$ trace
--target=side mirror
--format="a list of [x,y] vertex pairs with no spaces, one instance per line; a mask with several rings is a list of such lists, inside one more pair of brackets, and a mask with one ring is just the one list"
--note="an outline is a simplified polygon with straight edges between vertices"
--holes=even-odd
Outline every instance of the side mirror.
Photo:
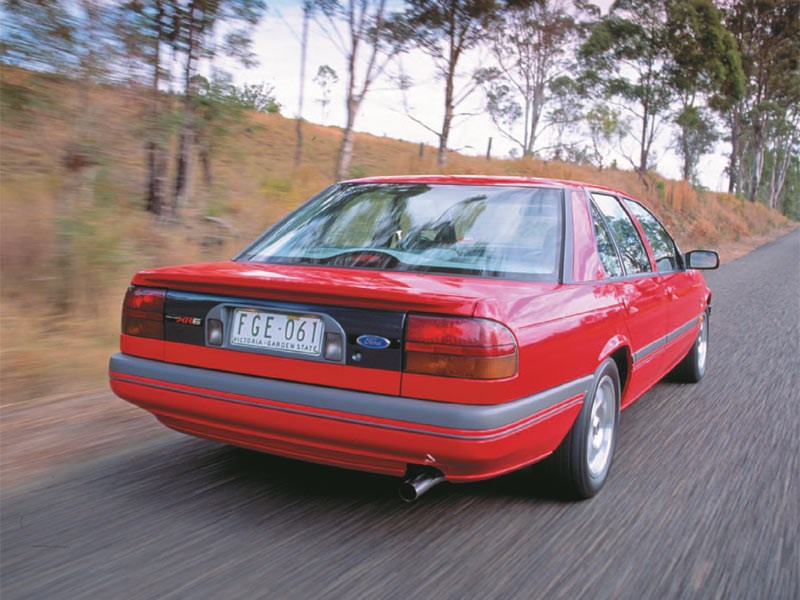
[[685,256],[687,267],[691,269],[715,269],[719,267],[719,256],[717,252],[706,250],[695,250],[687,253]]

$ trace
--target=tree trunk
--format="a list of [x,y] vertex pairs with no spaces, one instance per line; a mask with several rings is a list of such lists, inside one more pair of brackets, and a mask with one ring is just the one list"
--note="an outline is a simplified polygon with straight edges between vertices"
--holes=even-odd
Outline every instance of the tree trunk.
[[729,183],[728,192],[732,194],[739,192],[739,162],[741,150],[740,145],[740,119],[739,110],[738,106],[732,109],[730,125],[731,127],[731,150],[728,167],[729,175]]
[[347,179],[352,158],[354,141],[354,124],[358,109],[358,104],[352,99],[348,104],[348,110],[346,126],[343,132],[343,136],[337,160],[335,171],[335,176],[337,180]]
[[644,109],[644,115],[642,121],[642,127],[640,143],[640,156],[638,168],[641,177],[641,175],[647,172],[648,164],[648,156],[646,140],[647,140],[647,131],[649,118],[648,107],[645,102]]
[[211,162],[211,144],[208,135],[203,135],[199,137],[199,155],[201,164],[203,180],[205,186],[209,191],[213,183],[213,174]]
[[454,90],[454,81],[455,63],[451,59],[446,79],[445,94],[445,108],[441,131],[439,135],[439,145],[437,153],[437,166],[442,167],[447,163],[447,149],[449,137],[454,110],[453,102]]
[[294,160],[295,166],[299,166],[302,162],[303,140],[303,130],[302,126],[303,116],[304,93],[306,73],[307,53],[309,23],[311,15],[311,11],[312,5],[310,1],[305,1],[303,7],[303,19],[301,39],[301,54],[298,108],[296,119],[296,144]]
[[157,215],[161,215],[163,211],[164,199],[164,183],[166,168],[163,151],[155,141],[152,140],[147,143],[147,148],[146,152],[147,156],[148,177],[147,190],[147,211]]
[[195,75],[200,43],[200,33],[198,25],[197,2],[192,2],[189,9],[189,32],[186,64],[184,74],[183,122],[180,135],[176,165],[176,171],[174,193],[172,205],[172,216],[177,217],[181,208],[188,203],[192,172],[191,160],[195,137],[194,126],[194,115],[192,99]]
[[161,215],[163,211],[164,199],[164,180],[166,169],[164,154],[157,140],[160,105],[160,73],[161,49],[163,37],[163,30],[162,23],[164,16],[164,9],[161,0],[156,0],[155,4],[157,13],[155,19],[156,32],[154,43],[153,72],[151,83],[150,132],[150,139],[146,145],[146,151],[148,171],[146,210],[156,215]]
[[780,198],[785,182],[792,156],[791,150],[792,146],[791,138],[788,139],[781,157],[781,143],[775,149],[775,159],[772,171],[771,185],[770,190],[770,206],[774,209],[781,210],[781,205]]
[[441,133],[439,135],[439,144],[437,152],[437,166],[442,167],[447,164],[448,153],[447,146],[451,125],[453,110],[452,106],[447,105],[445,111],[445,115],[443,121]]
[[191,121],[183,125],[180,133],[176,166],[175,186],[172,207],[172,217],[179,217],[180,209],[188,204],[190,177],[191,179],[191,154],[194,143],[194,132]]
[[351,23],[351,44],[350,51],[347,56],[347,79],[346,108],[347,113],[346,122],[341,145],[339,151],[335,168],[335,176],[337,180],[347,179],[352,156],[353,146],[353,130],[360,103],[355,97],[356,59],[360,41]]
[[689,128],[685,125],[680,126],[681,144],[683,157],[682,176],[684,180],[691,183],[692,181],[695,168],[694,159],[688,138],[689,136]]
[[763,171],[764,145],[764,117],[759,115],[753,124],[754,137],[753,162],[748,193],[748,197],[751,202],[756,202]]

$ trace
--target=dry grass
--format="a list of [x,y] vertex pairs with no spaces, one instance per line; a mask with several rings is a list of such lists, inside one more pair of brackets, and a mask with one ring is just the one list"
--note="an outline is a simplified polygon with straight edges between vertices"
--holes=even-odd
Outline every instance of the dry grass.
[[[294,122],[275,115],[251,115],[242,122],[231,124],[224,139],[217,139],[214,151],[214,180],[210,189],[203,189],[197,167],[191,206],[186,207],[179,223],[158,223],[142,210],[144,155],[140,126],[143,110],[137,92],[97,87],[90,90],[88,112],[75,83],[32,78],[29,74],[3,69],[0,73],[4,86],[13,85],[33,93],[22,112],[4,111],[0,125],[0,381],[3,403],[58,392],[67,392],[103,385],[108,355],[116,349],[120,301],[130,277],[137,269],[176,263],[227,258],[282,215],[330,183],[341,130],[306,123],[304,164],[293,166]],[[502,174],[580,180],[622,190],[647,203],[676,234],[682,247],[708,247],[766,233],[786,225],[786,219],[771,210],[724,194],[698,193],[686,183],[657,179],[646,187],[634,173],[537,159],[495,160],[452,154],[445,170],[436,168],[434,148],[427,146],[420,157],[418,144],[358,133],[351,176],[408,173]],[[76,172],[65,167],[65,152],[77,142],[92,157],[92,164]]]

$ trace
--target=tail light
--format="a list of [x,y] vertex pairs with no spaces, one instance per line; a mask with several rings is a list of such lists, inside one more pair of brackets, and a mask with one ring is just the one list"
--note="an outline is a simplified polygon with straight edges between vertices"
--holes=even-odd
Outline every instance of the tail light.
[[122,333],[133,336],[157,339],[164,339],[164,308],[166,291],[161,289],[130,286],[124,300],[122,314]]
[[513,376],[517,371],[517,346],[515,338],[509,329],[499,323],[485,319],[455,318],[409,315],[406,321],[405,348],[405,372],[471,379],[499,379]]

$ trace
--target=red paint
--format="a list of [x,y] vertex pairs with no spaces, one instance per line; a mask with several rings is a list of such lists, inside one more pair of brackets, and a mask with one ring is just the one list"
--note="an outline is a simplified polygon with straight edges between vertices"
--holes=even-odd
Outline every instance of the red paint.
[[[145,384],[159,384],[139,378],[139,384],[116,380],[112,372],[111,386],[115,393],[151,412],[166,425],[180,431],[254,449],[320,463],[399,476],[404,473],[408,464],[427,464],[439,468],[453,481],[467,481],[492,477],[516,469],[549,453],[566,433],[580,408],[578,398],[562,403],[561,407],[544,415],[534,415],[522,422],[497,430],[477,432],[415,425],[415,429],[428,431],[402,431],[409,424],[370,417],[359,417],[360,423],[349,422],[351,415],[316,408],[315,414],[299,414],[279,410],[290,405],[220,393],[187,386],[177,386],[178,391],[160,389],[155,394]],[[488,434],[501,434],[489,440],[446,438],[434,434],[443,433],[474,438]],[[210,394],[251,402],[260,406],[239,404],[208,398]]]
[[[133,285],[227,296],[402,311],[409,315],[408,351],[468,357],[506,357],[516,353],[517,369],[511,377],[489,380],[362,368],[121,335],[121,352],[135,356],[213,370],[448,403],[486,405],[506,403],[591,375],[608,356],[621,354],[628,374],[621,403],[625,408],[667,373],[689,350],[698,331],[697,325],[634,363],[631,357],[702,314],[711,295],[702,276],[694,270],[606,281],[596,247],[585,185],[566,181],[503,177],[420,176],[364,179],[358,182],[403,182],[482,185],[532,185],[564,188],[571,212],[572,280],[559,284],[447,275],[309,266],[220,262],[141,271],[134,276]],[[152,412],[167,426],[195,435],[281,455],[367,471],[402,475],[409,464],[436,466],[452,482],[491,477],[527,465],[554,451],[580,411],[581,397],[570,398],[545,414],[538,414],[494,432],[457,431],[419,425],[411,432],[402,430],[407,424],[360,416],[321,410],[288,411],[277,402],[249,399],[256,407],[207,397],[206,390],[182,386],[172,390],[155,390],[157,382],[112,380],[112,388],[120,396]],[[476,439],[488,433],[501,434],[489,440]],[[435,435],[444,433],[461,435],[464,439]],[[134,305],[126,300],[126,309],[145,309]],[[613,189],[590,187],[618,195]],[[479,323],[497,324],[485,330]],[[647,245],[651,264],[656,262]]]

